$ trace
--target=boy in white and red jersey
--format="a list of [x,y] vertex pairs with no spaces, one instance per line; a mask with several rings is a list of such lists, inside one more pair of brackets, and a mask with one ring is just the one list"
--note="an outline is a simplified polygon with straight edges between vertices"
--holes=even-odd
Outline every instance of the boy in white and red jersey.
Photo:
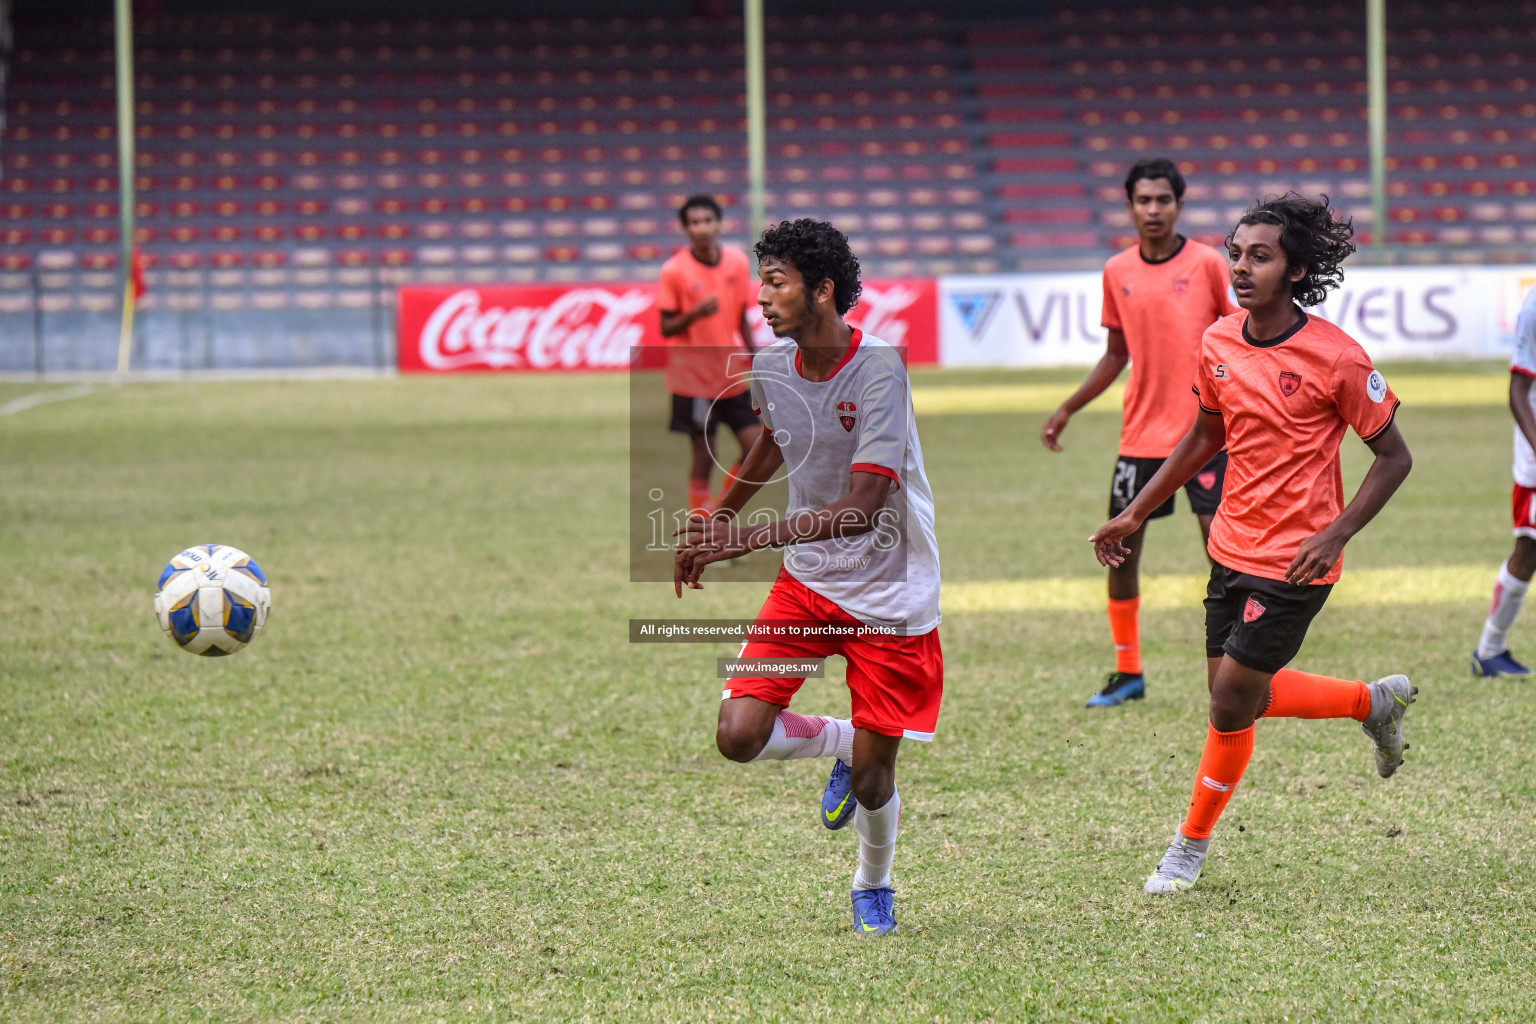
[[1532,408],[1536,395],[1531,384],[1536,377],[1536,286],[1527,293],[1517,320],[1515,346],[1510,365],[1509,404],[1515,420],[1513,468],[1513,527],[1515,539],[1511,554],[1499,570],[1493,594],[1493,601],[1472,659],[1472,674],[1485,677],[1531,675],[1531,670],[1511,656],[1507,635],[1517,616],[1536,570],[1536,408]]
[[[1071,416],[1108,388],[1130,362],[1130,373],[1124,396],[1121,434],[1111,488],[1109,516],[1121,514],[1153,476],[1195,420],[1197,406],[1188,391],[1205,328],[1237,309],[1230,300],[1226,259],[1212,247],[1186,239],[1175,231],[1186,183],[1177,167],[1165,157],[1135,163],[1125,179],[1127,209],[1138,234],[1138,244],[1112,257],[1104,267],[1102,325],[1108,330],[1106,351],[1082,385],[1049,417],[1042,429],[1042,441],[1049,450],[1062,451],[1059,439]],[[1130,554],[1108,572],[1108,616],[1117,664],[1101,689],[1087,700],[1088,707],[1109,707],[1146,696],[1139,640],[1139,562],[1145,527],[1123,541]],[[1221,450],[1183,486],[1205,540],[1221,497],[1228,456]],[[1147,516],[1148,520],[1173,515],[1175,499],[1171,496]]]
[[[1259,717],[1353,718],[1373,742],[1378,775],[1390,777],[1403,762],[1402,718],[1417,691],[1402,674],[1367,683],[1304,673],[1288,668],[1341,572],[1345,544],[1375,517],[1405,479],[1413,461],[1395,422],[1398,401],[1359,344],[1337,327],[1300,309],[1319,304],[1343,276],[1339,265],[1354,249],[1351,224],[1335,220],[1327,202],[1288,193],[1247,210],[1227,242],[1232,281],[1241,312],[1224,318],[1205,331],[1194,386],[1201,410],[1194,424],[1141,494],[1091,538],[1102,565],[1115,565],[1127,556],[1123,539],[1224,445],[1231,455],[1223,499],[1209,535],[1213,566],[1205,603],[1210,702],[1207,738],[1185,818],[1144,891],[1161,895],[1189,890],[1201,875],[1213,827],[1245,772],[1254,746],[1254,723]],[[1344,502],[1339,450],[1347,427],[1356,431],[1376,457],[1352,500]]]
[[[827,223],[803,219],[769,228],[756,247],[764,318],[780,341],[756,354],[751,379],[752,402],[765,427],[714,516],[690,518],[676,557],[675,589],[697,588],[706,565],[764,547],[785,546],[783,565],[740,658],[816,660],[835,654],[845,657],[853,709],[849,720],[799,715],[786,710],[805,674],[732,676],[723,694],[715,740],[723,755],[738,762],[813,757],[836,758],[822,801],[821,823],[834,830],[853,820],[859,841],[858,865],[852,884],[854,930],[880,936],[896,928],[890,875],[901,805],[894,778],[901,739],[932,740],[942,697],[943,667],[939,636],[939,567],[931,492],[925,476],[906,372],[898,351],[844,322],[860,291],[858,262],[842,233]],[[787,470],[790,502],[783,519],[753,527],[737,526],[734,516],[781,466]]]

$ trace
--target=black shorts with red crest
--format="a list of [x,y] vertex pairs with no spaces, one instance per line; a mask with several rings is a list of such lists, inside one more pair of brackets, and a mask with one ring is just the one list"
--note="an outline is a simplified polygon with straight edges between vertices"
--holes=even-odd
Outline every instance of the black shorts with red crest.
[[1285,667],[1299,652],[1311,622],[1324,605],[1334,585],[1330,584],[1297,585],[1247,574],[1214,563],[1204,603],[1206,614],[1206,646],[1209,659],[1228,655],[1242,665],[1261,672],[1274,673]]

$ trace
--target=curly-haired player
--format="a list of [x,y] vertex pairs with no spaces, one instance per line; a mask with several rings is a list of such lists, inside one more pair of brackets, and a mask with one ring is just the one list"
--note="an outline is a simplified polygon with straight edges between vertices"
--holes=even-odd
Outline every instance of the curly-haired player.
[[[1336,326],[1303,312],[1299,305],[1315,305],[1342,279],[1341,262],[1354,250],[1351,224],[1335,220],[1328,203],[1289,193],[1248,209],[1227,241],[1231,278],[1241,311],[1216,322],[1204,334],[1194,389],[1201,409],[1197,421],[1137,499],[1091,537],[1102,565],[1117,565],[1127,554],[1122,540],[1225,444],[1230,455],[1226,486],[1208,541],[1213,567],[1205,602],[1210,709],[1207,736],[1186,817],[1145,888],[1149,894],[1189,890],[1201,875],[1213,827],[1243,775],[1253,749],[1255,720],[1261,717],[1354,718],[1375,745],[1378,774],[1390,777],[1403,761],[1402,718],[1417,691],[1404,675],[1390,675],[1369,684],[1286,669],[1341,572],[1343,548],[1382,508],[1410,472],[1412,457],[1394,422],[1398,401],[1357,343]],[[1376,456],[1353,499],[1345,506],[1338,454],[1346,427],[1352,427]]]
[[[768,229],[756,247],[761,285],[757,299],[778,341],[754,357],[751,400],[765,427],[714,515],[691,517],[676,556],[675,589],[695,588],[706,565],[764,547],[785,546],[783,565],[739,658],[793,660],[801,666],[743,665],[724,690],[715,740],[723,756],[739,762],[834,756],[819,819],[830,830],[854,822],[859,842],[858,867],[852,882],[854,930],[878,936],[896,928],[890,875],[901,806],[895,783],[896,756],[901,739],[932,740],[942,695],[943,669],[939,635],[939,567],[931,492],[925,476],[906,373],[896,349],[851,327],[842,319],[860,295],[859,265],[844,236],[830,224],[803,218]],[[805,680],[804,662],[844,656],[853,709],[849,720],[793,714],[786,708]],[[736,524],[735,515],[780,467],[787,467],[789,503],[783,520],[748,527]]]

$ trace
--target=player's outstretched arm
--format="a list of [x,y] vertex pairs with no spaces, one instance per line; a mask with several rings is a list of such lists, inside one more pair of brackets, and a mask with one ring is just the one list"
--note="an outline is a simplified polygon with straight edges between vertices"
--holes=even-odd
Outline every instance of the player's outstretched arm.
[[1041,434],[1042,443],[1051,451],[1062,452],[1059,438],[1071,416],[1096,398],[1112,385],[1130,360],[1123,330],[1109,329],[1106,352],[1091,371],[1084,383],[1059,407],[1052,413],[1043,426]]
[[763,429],[743,460],[735,481],[721,499],[714,513],[716,517],[729,519],[735,517],[741,510],[784,464],[782,450],[775,440],[771,430]]
[[1339,516],[1325,529],[1302,541],[1285,577],[1286,582],[1303,585],[1325,576],[1337,562],[1347,542],[1376,516],[1405,480],[1412,467],[1412,456],[1396,424],[1392,423],[1384,432],[1366,443],[1376,456],[1356,494]]
[[1225,427],[1222,415],[1201,409],[1192,427],[1146,486],[1123,512],[1100,528],[1089,538],[1102,565],[1119,567],[1130,553],[1122,541],[1142,526],[1147,516],[1166,501],[1204,466],[1225,444]]
[[661,323],[661,332],[664,337],[672,337],[682,333],[697,320],[714,314],[719,309],[719,299],[712,295],[703,300],[693,309],[686,312],[674,312],[662,311],[660,315]]
[[766,524],[758,528],[758,535],[749,539],[754,548],[777,547],[792,543],[811,542],[840,537],[852,537],[874,530],[878,524],[877,514],[884,506],[892,484],[889,477],[860,471],[851,473],[849,493],[842,499],[821,509],[804,511],[782,520]]
[[692,517],[680,532],[684,537],[675,560],[674,584],[679,597],[684,585],[692,589],[703,589],[698,579],[708,564],[764,548],[843,537],[855,536],[872,531],[879,525],[878,513],[884,506],[893,481],[884,476],[860,471],[851,473],[849,495],[824,508],[800,512],[785,519],[745,528],[723,519]]
[[684,584],[693,589],[703,589],[697,580],[707,564],[746,553],[750,549],[744,545],[741,530],[731,522],[741,510],[783,464],[783,452],[768,429],[761,431],[743,462],[737,478],[710,517],[690,515],[686,524],[673,534],[680,538],[674,560],[674,591],[680,598]]

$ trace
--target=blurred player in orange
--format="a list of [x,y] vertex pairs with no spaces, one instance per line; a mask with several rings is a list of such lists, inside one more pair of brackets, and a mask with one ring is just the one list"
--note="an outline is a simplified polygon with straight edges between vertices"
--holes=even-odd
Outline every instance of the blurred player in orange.
[[[733,369],[746,369],[752,346],[747,311],[755,300],[757,282],[745,254],[719,245],[722,209],[711,195],[694,195],[687,198],[677,213],[690,245],[672,256],[662,267],[657,295],[662,335],[672,340],[665,380],[673,402],[669,430],[689,436],[692,445],[687,508],[707,512],[714,507],[710,485],[714,434],[722,423],[734,432],[742,452],[727,473],[722,493],[730,488],[743,459],[762,429],[751,408],[746,373],[732,374]],[[732,367],[732,355],[741,354],[740,367]]]
[[[1196,418],[1196,403],[1188,391],[1204,329],[1236,309],[1229,298],[1227,265],[1221,254],[1207,245],[1190,242],[1175,231],[1186,183],[1172,161],[1159,158],[1141,161],[1131,168],[1125,181],[1127,207],[1138,234],[1138,244],[1110,258],[1103,271],[1103,326],[1108,329],[1107,350],[1081,387],[1048,418],[1041,432],[1046,448],[1060,452],[1059,439],[1071,416],[1111,386],[1129,361],[1131,369],[1124,397],[1121,438],[1111,488],[1109,516],[1121,514],[1157,471]],[[1089,707],[1107,707],[1146,696],[1139,640],[1139,560],[1144,538],[1143,527],[1125,539],[1126,557],[1108,572],[1108,613],[1117,663],[1101,690],[1088,699]],[[1184,487],[1205,540],[1221,497],[1227,457],[1219,450]],[[1175,501],[1171,495],[1145,518],[1171,516]]]
[[[1213,828],[1244,773],[1253,750],[1255,720],[1260,717],[1353,718],[1373,742],[1378,775],[1390,777],[1403,762],[1402,720],[1417,691],[1402,674],[1370,682],[1324,677],[1287,668],[1341,573],[1344,547],[1384,506],[1411,471],[1412,457],[1395,423],[1398,401],[1359,344],[1337,327],[1302,310],[1320,303],[1342,279],[1341,263],[1354,249],[1351,224],[1335,221],[1327,203],[1291,193],[1253,207],[1243,215],[1228,242],[1232,282],[1242,312],[1222,319],[1205,331],[1194,381],[1200,409],[1195,423],[1135,500],[1091,537],[1102,565],[1119,565],[1130,555],[1125,540],[1139,531],[1145,519],[1225,446],[1231,454],[1226,488],[1208,540],[1213,566],[1205,602],[1210,703],[1207,736],[1186,816],[1144,891],[1164,895],[1190,890],[1201,875]],[[1353,428],[1375,456],[1352,501],[1344,503],[1339,451],[1346,429]]]

